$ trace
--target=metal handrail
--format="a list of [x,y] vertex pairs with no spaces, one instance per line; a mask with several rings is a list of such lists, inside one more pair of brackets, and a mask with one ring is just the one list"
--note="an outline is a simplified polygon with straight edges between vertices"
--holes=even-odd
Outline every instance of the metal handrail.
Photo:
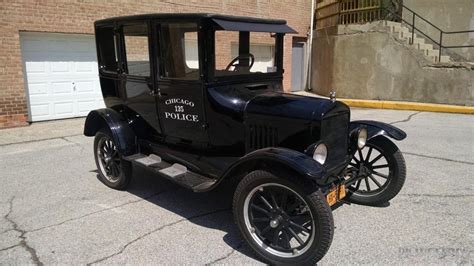
[[[443,39],[444,35],[474,33],[474,30],[452,31],[445,31],[431,22],[417,13],[411,9],[407,7],[398,1],[400,5],[404,10],[408,10],[412,15],[412,19],[411,24],[403,18],[403,16],[392,10],[384,7],[380,7],[384,10],[387,11],[396,17],[410,26],[412,31],[412,36],[410,44],[414,43],[415,30],[430,40],[439,47],[439,51],[438,62],[440,62],[442,54],[442,49],[469,48],[474,47],[474,45],[459,45],[449,46],[443,45]],[[434,28],[439,31],[439,42],[433,39],[420,29],[416,27],[416,17],[427,23]]]

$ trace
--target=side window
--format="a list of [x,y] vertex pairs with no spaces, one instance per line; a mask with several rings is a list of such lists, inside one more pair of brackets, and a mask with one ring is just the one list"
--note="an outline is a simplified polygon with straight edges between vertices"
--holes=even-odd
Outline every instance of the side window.
[[98,45],[99,65],[99,69],[113,72],[117,72],[118,66],[118,59],[116,47],[117,47],[116,42],[116,37],[113,27],[100,27],[96,29],[96,36]]
[[142,24],[124,25],[123,28],[127,66],[127,74],[137,76],[146,77],[150,77],[150,62],[149,57],[148,34],[148,25],[144,23]]
[[196,23],[163,23],[161,27],[161,76],[165,78],[188,80],[197,80],[200,78],[199,73],[199,61],[198,38],[198,28]]

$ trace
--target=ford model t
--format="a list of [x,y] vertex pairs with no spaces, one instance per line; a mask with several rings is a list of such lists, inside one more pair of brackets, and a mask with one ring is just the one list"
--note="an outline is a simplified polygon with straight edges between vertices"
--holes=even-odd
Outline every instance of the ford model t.
[[373,121],[350,121],[350,109],[343,103],[335,100],[286,94],[282,92],[284,34],[294,32],[284,21],[208,14],[155,14],[114,18],[97,21],[95,27],[101,89],[107,108],[89,112],[83,133],[87,136],[95,136],[94,152],[100,180],[110,188],[125,189],[132,177],[132,170],[138,167],[145,167],[158,176],[166,178],[195,192],[206,192],[225,184],[234,184],[233,208],[234,218],[243,238],[261,259],[272,264],[313,264],[322,258],[328,250],[332,240],[334,227],[331,209],[347,202],[369,205],[379,205],[393,198],[402,188],[405,178],[405,164],[401,153],[390,139],[401,140],[407,136],[404,132],[390,125]]

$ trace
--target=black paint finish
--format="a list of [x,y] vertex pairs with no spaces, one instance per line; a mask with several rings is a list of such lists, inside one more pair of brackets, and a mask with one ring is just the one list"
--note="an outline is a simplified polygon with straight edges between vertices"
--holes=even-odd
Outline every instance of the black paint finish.
[[[104,36],[96,38],[98,50],[100,82],[107,109],[92,111],[86,120],[85,136],[92,136],[103,126],[109,127],[122,152],[128,154],[138,152],[145,154],[157,154],[170,163],[179,163],[196,173],[215,179],[223,179],[234,176],[239,176],[258,168],[287,169],[320,186],[325,186],[338,181],[350,159],[349,148],[349,130],[361,126],[368,127],[370,135],[379,134],[380,130],[397,139],[404,139],[404,133],[394,127],[371,121],[360,121],[350,124],[350,110],[344,103],[320,98],[300,96],[282,93],[283,59],[283,33],[276,33],[275,62],[278,71],[271,73],[255,73],[214,78],[214,31],[219,28],[212,19],[253,23],[259,23],[259,30],[265,29],[265,25],[285,25],[286,21],[200,14],[160,15],[143,15],[108,19],[95,22],[96,34],[106,31],[111,36],[110,29],[115,28],[116,45]],[[197,80],[164,79],[161,65],[164,59],[159,57],[163,52],[160,24],[169,22],[198,24],[199,74]],[[150,77],[138,78],[127,75],[121,28],[125,23],[147,22],[149,33]],[[318,164],[306,150],[320,140],[328,146],[328,160],[324,165]],[[114,55],[103,55],[114,48],[118,51],[118,62],[113,62]],[[105,66],[101,58],[106,58],[110,65],[117,67],[116,72]]]

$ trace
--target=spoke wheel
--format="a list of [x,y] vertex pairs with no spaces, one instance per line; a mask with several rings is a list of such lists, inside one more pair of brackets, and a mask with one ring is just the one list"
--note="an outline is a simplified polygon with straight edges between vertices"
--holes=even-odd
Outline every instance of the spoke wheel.
[[255,188],[250,192],[245,200],[244,207],[244,218],[247,229],[251,234],[255,241],[260,247],[277,256],[290,258],[295,257],[306,251],[314,240],[314,224],[312,215],[307,204],[304,199],[291,189],[283,185],[274,183],[263,184]]
[[113,182],[117,182],[121,175],[121,160],[116,147],[111,138],[104,136],[99,141],[97,147],[97,151],[99,162],[99,169],[108,181]]
[[388,201],[397,195],[403,186],[406,176],[406,168],[403,156],[395,144],[386,138],[381,136],[369,140],[364,148],[355,152],[351,161],[348,167],[348,171],[353,176],[345,182],[349,192],[349,200],[355,203],[370,205],[379,205]]
[[318,188],[311,183],[307,183],[300,177],[293,176],[289,173],[282,172],[278,173],[278,177],[272,173],[261,170],[256,170],[245,176],[239,183],[234,194],[233,205],[234,219],[244,239],[259,258],[272,265],[290,264],[301,265],[313,265],[325,255],[331,243],[334,230],[332,212],[324,196]]
[[130,163],[122,159],[122,156],[113,140],[109,131],[105,130],[101,130],[95,135],[94,146],[94,151],[95,159],[98,171],[98,178],[106,185],[115,189],[124,189],[128,185],[132,175]]

